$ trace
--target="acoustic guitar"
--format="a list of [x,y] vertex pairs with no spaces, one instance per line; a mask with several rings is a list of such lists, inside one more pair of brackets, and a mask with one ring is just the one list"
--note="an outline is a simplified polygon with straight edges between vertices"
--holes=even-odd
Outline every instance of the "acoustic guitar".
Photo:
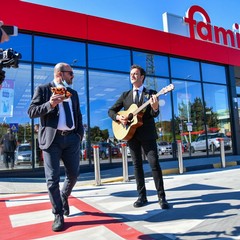
[[[118,121],[113,121],[112,123],[112,127],[114,135],[118,140],[123,140],[127,141],[131,139],[135,132],[137,128],[141,126],[143,123],[142,124],[142,119],[144,112],[143,110],[147,107],[150,102],[150,99],[144,103],[139,107],[135,104],[133,104],[125,111],[119,111],[118,114],[121,115],[128,116],[128,123],[125,125]],[[174,89],[174,86],[175,85],[171,84],[161,89],[156,95],[158,97],[171,91]]]

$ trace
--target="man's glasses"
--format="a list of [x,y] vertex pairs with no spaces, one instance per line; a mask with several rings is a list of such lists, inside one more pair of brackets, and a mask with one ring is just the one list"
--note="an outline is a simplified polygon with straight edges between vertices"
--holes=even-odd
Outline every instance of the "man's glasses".
[[70,76],[73,76],[74,75],[73,71],[60,71],[63,72],[68,72]]

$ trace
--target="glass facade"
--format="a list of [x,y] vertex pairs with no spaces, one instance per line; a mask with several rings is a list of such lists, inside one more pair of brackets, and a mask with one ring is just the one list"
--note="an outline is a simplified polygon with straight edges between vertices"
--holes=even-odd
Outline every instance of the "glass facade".
[[[189,157],[219,155],[219,148],[214,149],[210,148],[216,139],[212,138],[226,137],[231,143],[232,137],[231,115],[229,102],[227,74],[225,66],[190,60],[128,49],[120,48],[47,37],[21,34],[16,38],[12,37],[11,42],[2,44],[2,49],[12,48],[23,55],[18,68],[4,69],[6,73],[6,78],[0,90],[0,137],[5,133],[8,126],[14,126],[14,131],[19,145],[29,143],[32,148],[32,164],[21,164],[15,168],[36,168],[42,166],[41,157],[36,140],[37,136],[35,127],[40,123],[38,119],[30,120],[27,112],[34,90],[38,85],[53,81],[53,66],[59,62],[68,62],[74,69],[74,82],[72,87],[78,92],[80,101],[85,133],[82,145],[82,153],[80,157],[81,164],[88,164],[92,159],[90,148],[92,144],[114,143],[116,148],[120,145],[114,138],[111,120],[108,116],[108,110],[115,102],[122,92],[130,89],[129,72],[131,64],[138,64],[146,69],[145,87],[155,89],[159,94],[160,115],[155,119],[159,140],[169,142],[173,148],[171,153],[158,156],[160,160],[165,158],[172,159],[176,158],[175,146],[177,140],[181,140],[183,144],[183,157]],[[101,161],[121,161],[121,155],[113,156],[106,150],[106,155],[102,155]],[[174,84],[174,90],[162,95],[161,91],[170,84]],[[231,145],[226,149],[226,153],[233,154]],[[0,170],[5,170],[1,160]],[[202,148],[197,147],[201,139]]]

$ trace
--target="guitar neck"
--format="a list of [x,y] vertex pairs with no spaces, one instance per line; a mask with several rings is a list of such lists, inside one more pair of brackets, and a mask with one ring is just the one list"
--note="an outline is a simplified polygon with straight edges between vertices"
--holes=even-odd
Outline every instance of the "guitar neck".
[[[173,84],[171,84],[166,87],[160,90],[156,95],[158,97],[163,94],[164,94],[174,89],[174,88]],[[137,109],[133,112],[133,116],[137,115],[138,113],[142,111],[145,107],[147,107],[148,104],[150,104],[150,99],[143,104]]]

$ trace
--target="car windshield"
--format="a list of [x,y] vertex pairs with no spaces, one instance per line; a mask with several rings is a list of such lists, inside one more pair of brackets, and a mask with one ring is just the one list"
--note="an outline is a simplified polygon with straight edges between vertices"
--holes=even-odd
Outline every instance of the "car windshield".
[[168,143],[166,142],[161,142],[158,144],[163,145],[168,145]]
[[26,151],[31,151],[31,147],[29,146],[19,146],[19,150],[18,148],[19,152]]

